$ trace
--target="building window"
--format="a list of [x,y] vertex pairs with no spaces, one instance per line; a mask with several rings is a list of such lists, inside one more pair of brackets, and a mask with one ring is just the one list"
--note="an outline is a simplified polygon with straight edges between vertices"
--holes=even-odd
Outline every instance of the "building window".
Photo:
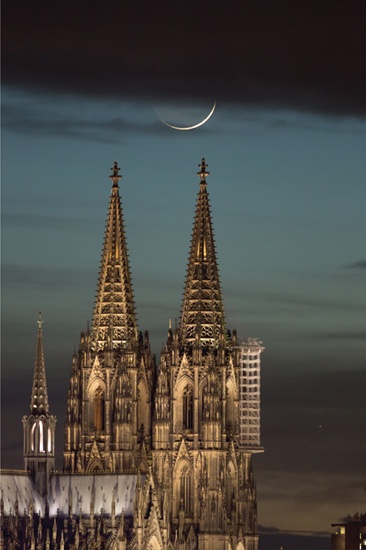
[[102,388],[99,386],[95,393],[94,402],[94,415],[95,429],[98,431],[102,431],[104,428],[104,394]]
[[192,486],[192,478],[190,474],[190,470],[187,469],[182,472],[180,497],[183,504],[183,507],[187,516],[191,516],[193,513],[193,504],[192,499],[193,501]]
[[33,451],[35,450],[36,442],[35,444],[36,439],[36,435],[35,437],[36,431],[35,432],[36,426],[36,424],[33,424],[31,431],[31,450]]
[[52,440],[51,431],[49,427],[48,430],[48,434],[47,449],[50,454],[52,450]]
[[188,385],[183,392],[183,429],[192,430],[193,428],[193,398],[192,389]]
[[43,423],[40,419],[39,424],[39,452],[45,452],[44,445],[44,438],[43,427]]

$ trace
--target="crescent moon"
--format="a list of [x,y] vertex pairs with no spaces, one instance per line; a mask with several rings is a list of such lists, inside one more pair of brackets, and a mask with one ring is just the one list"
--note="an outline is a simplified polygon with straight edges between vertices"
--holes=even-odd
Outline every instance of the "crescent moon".
[[190,130],[200,127],[208,121],[212,115],[216,107],[216,100],[211,111],[207,117],[204,120],[197,124],[193,126],[185,127],[178,127],[171,125],[159,117],[161,121],[162,122],[169,127],[174,129],[183,131]]

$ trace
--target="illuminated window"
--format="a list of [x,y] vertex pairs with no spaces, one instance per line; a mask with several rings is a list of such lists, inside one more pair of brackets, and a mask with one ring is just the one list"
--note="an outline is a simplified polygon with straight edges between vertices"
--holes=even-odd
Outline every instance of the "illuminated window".
[[33,424],[31,431],[31,450],[34,451],[35,449],[35,432],[36,424]]
[[52,448],[51,431],[49,427],[48,429],[48,434],[47,449],[49,453],[51,452]]
[[44,448],[43,433],[43,425],[42,421],[39,421],[39,451],[41,452],[45,452]]

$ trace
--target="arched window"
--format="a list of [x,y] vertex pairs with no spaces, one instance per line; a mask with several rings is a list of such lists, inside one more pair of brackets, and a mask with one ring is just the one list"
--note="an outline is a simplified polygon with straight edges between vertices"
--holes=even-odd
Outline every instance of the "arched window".
[[233,500],[235,497],[235,471],[232,463],[230,463],[228,468],[228,472],[226,480],[226,492],[227,506],[227,510],[229,513],[229,518],[233,511],[232,508]]
[[40,419],[39,424],[39,452],[45,452],[44,445],[44,440],[43,427],[43,423]]
[[181,477],[180,498],[183,504],[183,508],[185,512],[186,516],[193,516],[193,500],[194,496],[192,490],[193,485],[192,482],[191,470],[187,468],[182,471]]
[[183,392],[183,429],[192,430],[193,428],[193,398],[192,389],[188,385]]
[[94,400],[94,419],[95,429],[98,431],[102,431],[104,428],[104,394],[102,388],[99,386],[95,393]]
[[31,432],[31,450],[34,451],[36,446],[36,423],[32,425]]
[[228,430],[235,431],[236,424],[235,411],[235,404],[234,406],[235,398],[235,391],[233,385],[232,380],[229,380],[226,390],[226,429]]
[[47,449],[50,454],[52,450],[52,439],[51,432],[50,428],[48,428],[48,432]]

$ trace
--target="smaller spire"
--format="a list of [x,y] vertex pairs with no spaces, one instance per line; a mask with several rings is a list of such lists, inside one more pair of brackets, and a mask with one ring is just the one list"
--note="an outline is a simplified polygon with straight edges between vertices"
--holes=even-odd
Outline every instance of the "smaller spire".
[[39,318],[37,322],[38,326],[38,336],[36,356],[31,401],[30,407],[31,411],[31,414],[44,414],[48,413],[48,408],[49,410],[45,368],[42,338],[42,325],[41,312],[39,312]]
[[113,182],[113,187],[117,187],[118,189],[118,180],[122,178],[122,176],[118,174],[118,173],[120,169],[117,162],[114,162],[114,164],[112,168],[110,169],[113,171],[113,175],[109,176],[109,177]]
[[206,172],[206,168],[209,166],[206,164],[205,165],[205,160],[203,157],[202,160],[201,164],[197,165],[201,168],[201,171],[196,173],[198,174],[196,175],[200,176],[201,180],[200,184],[206,185],[207,184],[206,179],[206,175],[207,177],[210,173],[211,172]]

